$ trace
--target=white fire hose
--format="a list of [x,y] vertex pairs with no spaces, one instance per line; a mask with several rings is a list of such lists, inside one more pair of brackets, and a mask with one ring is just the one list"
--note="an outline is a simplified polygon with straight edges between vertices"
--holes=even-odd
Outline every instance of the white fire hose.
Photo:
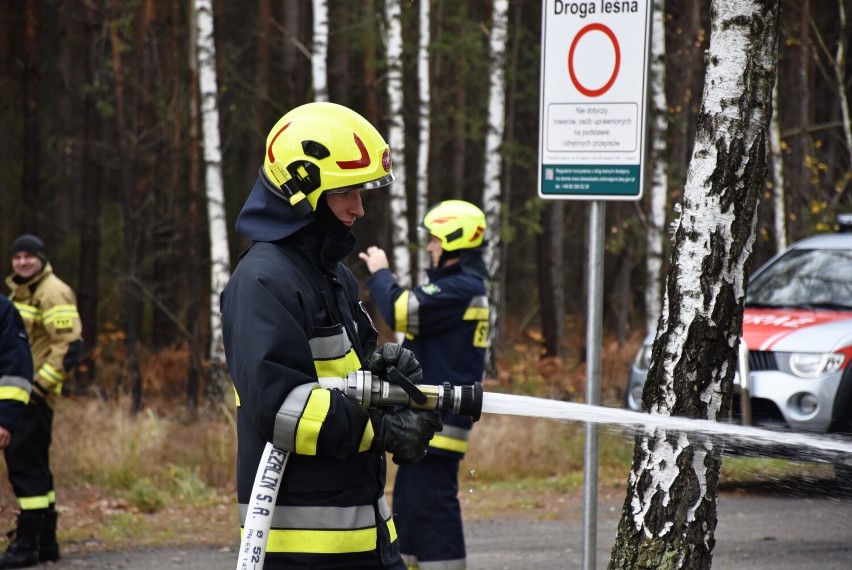
[[[481,381],[469,386],[453,386],[446,382],[442,386],[405,384],[406,380],[403,376],[401,385],[373,378],[368,371],[351,372],[346,378],[319,378],[319,384],[326,389],[338,389],[347,397],[366,407],[403,406],[440,412],[446,411],[469,416],[476,422],[481,414],[483,394]],[[290,452],[274,446],[271,442],[267,442],[260,460],[243,526],[244,530],[236,570],[263,570],[267,543],[277,498]]]
[[237,566],[236,570],[262,570],[264,564],[267,542],[272,520],[274,509],[287,461],[289,457],[289,452],[276,447],[268,441],[262,454],[252,490],[251,500],[245,516],[244,529]]

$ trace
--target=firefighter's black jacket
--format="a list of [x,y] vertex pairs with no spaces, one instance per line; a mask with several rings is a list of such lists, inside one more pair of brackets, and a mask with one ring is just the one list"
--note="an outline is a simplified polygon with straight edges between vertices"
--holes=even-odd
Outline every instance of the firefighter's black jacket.
[[[407,289],[399,285],[389,269],[378,270],[369,277],[368,284],[372,296],[384,318],[394,330],[404,333],[406,338],[402,346],[413,351],[423,368],[423,383],[439,385],[446,381],[454,385],[470,385],[483,379],[485,351],[488,343],[489,307],[485,284],[487,275],[480,251],[464,251],[459,263],[428,271],[429,283],[412,289]],[[467,450],[472,423],[469,417],[445,412],[443,416],[444,429],[435,435],[430,444],[429,453],[461,458]]]
[[358,281],[339,260],[354,248],[354,238],[348,235],[344,244],[331,242],[311,218],[294,218],[285,203],[256,185],[238,220],[237,230],[256,241],[244,254],[221,296],[223,331],[227,360],[238,398],[238,501],[244,522],[258,463],[267,441],[290,453],[279,494],[267,546],[266,569],[306,563],[316,568],[390,563],[399,558],[396,533],[384,492],[386,469],[383,455],[369,451],[374,434],[367,412],[338,392],[320,388],[317,379],[324,376],[341,377],[362,367],[375,347],[377,333],[358,296]]

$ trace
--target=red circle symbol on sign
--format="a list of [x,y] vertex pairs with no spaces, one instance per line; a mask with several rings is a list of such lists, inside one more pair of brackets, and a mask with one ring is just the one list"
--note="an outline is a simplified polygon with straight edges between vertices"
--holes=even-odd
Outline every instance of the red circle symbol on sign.
[[[599,23],[593,23],[586,26],[579,31],[573,40],[569,51],[568,60],[568,70],[572,82],[579,92],[589,97],[596,97],[605,93],[612,87],[618,74],[620,66],[620,49],[618,41],[615,35],[609,27]],[[590,89],[581,84],[576,75],[574,68],[574,57],[575,51],[580,39],[586,34],[593,31],[598,31],[604,33],[609,39],[613,45],[615,58],[612,74],[607,82],[601,87],[597,89]]]

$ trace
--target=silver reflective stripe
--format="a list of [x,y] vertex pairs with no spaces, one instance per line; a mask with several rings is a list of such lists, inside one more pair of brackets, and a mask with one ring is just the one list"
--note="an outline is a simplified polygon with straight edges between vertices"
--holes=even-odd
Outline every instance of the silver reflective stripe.
[[[271,527],[277,529],[324,530],[349,530],[375,527],[376,523],[373,505],[368,505],[349,507],[276,506],[272,518]],[[383,520],[388,520],[391,516],[391,511],[386,498],[382,497],[378,502],[379,513]],[[241,526],[244,526],[248,509],[248,505],[241,503],[239,507]]]
[[420,321],[419,316],[420,304],[417,295],[412,291],[408,297],[408,333],[415,336],[420,335],[419,331]]
[[286,451],[294,451],[296,446],[296,430],[303,411],[313,389],[320,385],[315,382],[301,385],[291,390],[276,415],[272,443],[276,446]]
[[473,298],[468,306],[468,307],[489,308],[489,302],[487,296],[477,296]]
[[22,377],[8,375],[0,376],[0,387],[12,387],[19,388],[29,393],[31,389],[31,381]]
[[328,337],[320,337],[312,338],[309,342],[312,354],[313,360],[329,360],[344,357],[352,346],[351,342],[342,325],[339,333]]
[[472,430],[448,425],[445,424],[440,432],[437,432],[442,436],[458,440],[467,441],[469,440]]

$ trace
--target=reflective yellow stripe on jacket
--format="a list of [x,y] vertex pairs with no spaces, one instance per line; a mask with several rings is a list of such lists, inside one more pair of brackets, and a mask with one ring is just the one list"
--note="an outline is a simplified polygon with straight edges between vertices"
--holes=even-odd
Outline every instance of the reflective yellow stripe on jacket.
[[[324,421],[330,409],[331,395],[329,391],[321,388],[318,383],[309,383],[297,387],[290,392],[277,413],[273,435],[273,443],[281,449],[294,451],[301,455],[316,455],[318,438]],[[316,371],[318,377],[345,377],[350,372],[360,369],[361,363],[344,328],[340,326],[335,334],[311,339],[310,345]],[[372,440],[372,430],[366,430],[361,443],[362,450],[368,448]]]
[[409,290],[404,290],[402,294],[394,301],[394,310],[395,330],[404,333],[407,338],[411,339],[418,335],[420,330],[419,312],[420,306],[418,297]]
[[31,323],[37,323],[41,322],[42,318],[41,310],[28,304],[16,302],[14,304],[24,321]]
[[474,347],[483,348],[488,348],[490,316],[489,302],[487,296],[478,296],[473,298],[470,304],[463,315],[463,320],[468,321],[478,321],[476,326],[472,343]]
[[[373,505],[364,506],[344,507],[283,506],[274,509],[267,545],[267,552],[294,553],[329,554],[374,551],[377,541],[377,529]],[[396,531],[390,508],[385,497],[381,497],[378,503],[379,514],[388,526],[391,543],[397,539]],[[244,527],[249,505],[240,504],[240,515],[241,527]]]
[[74,323],[74,319],[79,319],[79,314],[76,306],[69,304],[60,304],[52,307],[43,313],[42,318],[43,324],[46,326],[50,325],[59,330],[64,329],[71,329]]
[[3,375],[0,378],[0,400],[13,400],[22,402],[26,404],[30,401],[31,384],[30,380],[19,376]]

